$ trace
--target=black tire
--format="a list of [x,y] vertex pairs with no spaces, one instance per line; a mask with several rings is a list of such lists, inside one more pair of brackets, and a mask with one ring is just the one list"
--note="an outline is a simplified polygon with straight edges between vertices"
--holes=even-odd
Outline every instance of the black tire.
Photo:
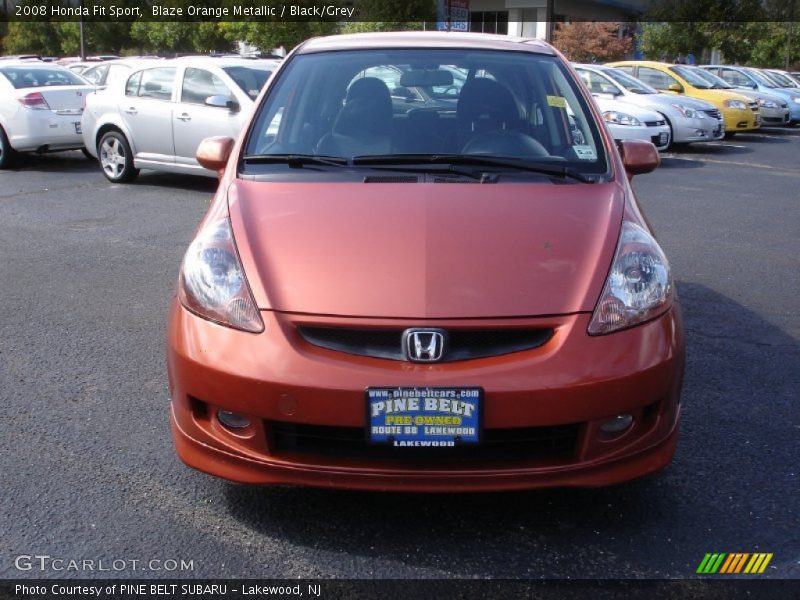
[[5,132],[1,126],[0,129],[0,169],[6,169],[10,167],[15,157],[16,153],[11,146]]
[[103,135],[98,145],[98,156],[103,173],[108,180],[114,183],[126,183],[134,180],[139,175],[139,170],[134,168],[132,151],[124,134],[116,130],[112,130]]
[[736,132],[728,131],[726,131],[724,137],[726,139],[732,139],[734,136]]

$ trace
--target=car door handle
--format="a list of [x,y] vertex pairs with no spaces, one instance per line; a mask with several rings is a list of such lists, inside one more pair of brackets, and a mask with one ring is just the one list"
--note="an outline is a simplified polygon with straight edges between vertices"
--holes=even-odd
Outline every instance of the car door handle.
[[136,108],[134,107],[130,107],[126,110],[123,111],[131,115],[136,115],[138,112]]
[[184,113],[177,117],[175,117],[179,120],[186,122],[191,120],[191,116],[189,114],[185,113]]

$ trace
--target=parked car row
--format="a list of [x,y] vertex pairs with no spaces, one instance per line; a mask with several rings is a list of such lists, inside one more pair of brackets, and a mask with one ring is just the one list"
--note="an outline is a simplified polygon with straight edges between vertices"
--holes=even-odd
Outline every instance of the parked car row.
[[[222,55],[164,59],[157,57],[123,58],[100,56],[81,61],[76,58],[62,59],[63,66],[43,62],[35,56],[14,57],[0,62],[0,89],[7,91],[0,99],[0,168],[6,166],[15,152],[50,152],[82,148],[89,157],[98,159],[106,177],[113,182],[131,182],[142,168],[209,176],[216,174],[200,166],[194,156],[201,139],[213,135],[237,136],[257,95],[280,60]],[[800,83],[791,72],[722,65],[690,66],[644,61],[621,61],[605,65],[574,64],[579,76],[593,96],[615,140],[637,139],[650,141],[661,151],[674,144],[712,141],[765,126],[792,126],[800,123]],[[408,66],[387,65],[368,68],[361,76],[381,80],[389,91],[394,115],[406,115],[409,122],[427,121],[430,129],[420,138],[398,130],[395,145],[411,153],[430,135],[446,140],[443,125],[458,116],[461,91],[470,74],[455,66],[443,67],[435,81],[416,81]],[[570,125],[577,140],[582,136],[570,114]],[[269,131],[275,131],[281,122],[279,113]]]
[[7,167],[16,152],[42,153],[82,148],[89,157],[98,159],[106,177],[115,182],[131,181],[141,168],[212,175],[200,167],[194,157],[200,139],[212,135],[237,135],[256,97],[280,61],[229,57],[187,57],[176,59],[119,59],[97,62],[79,75],[66,67],[33,59],[0,61],[0,168]]

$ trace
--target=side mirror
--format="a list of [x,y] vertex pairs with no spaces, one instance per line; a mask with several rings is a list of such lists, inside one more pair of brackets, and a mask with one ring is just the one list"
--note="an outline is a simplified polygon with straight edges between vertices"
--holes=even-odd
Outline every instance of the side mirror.
[[635,175],[649,173],[658,167],[660,163],[660,158],[655,146],[650,142],[642,140],[624,140],[619,143],[619,148],[622,160],[629,180]]
[[197,148],[196,155],[197,162],[204,168],[217,172],[221,175],[225,168],[229,159],[235,142],[230,137],[218,136],[204,139]]
[[683,86],[678,83],[673,83],[668,86],[668,90],[672,92],[678,93],[682,93],[685,91],[684,90]]
[[226,108],[232,112],[237,112],[240,108],[239,103],[226,96],[218,95],[207,97],[204,105],[217,108]]

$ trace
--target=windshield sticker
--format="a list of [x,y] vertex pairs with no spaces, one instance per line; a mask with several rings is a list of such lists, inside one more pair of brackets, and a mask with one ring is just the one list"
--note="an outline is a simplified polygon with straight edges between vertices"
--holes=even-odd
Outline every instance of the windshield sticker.
[[553,96],[547,95],[547,101],[548,105],[552,107],[563,108],[567,108],[567,103],[565,98],[560,96]]
[[573,148],[578,158],[582,160],[596,160],[597,156],[595,150],[591,146],[585,145],[574,145]]

